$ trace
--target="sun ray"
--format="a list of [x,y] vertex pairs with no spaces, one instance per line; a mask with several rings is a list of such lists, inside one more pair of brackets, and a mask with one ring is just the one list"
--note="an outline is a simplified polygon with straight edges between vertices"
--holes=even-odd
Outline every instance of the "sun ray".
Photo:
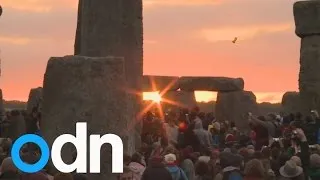
[[153,77],[149,77],[150,79],[149,80],[151,83],[151,87],[153,91],[157,91],[157,87],[155,81]]
[[166,93],[176,84],[177,80],[177,79],[173,80],[161,91],[163,92],[160,92],[160,95],[161,97]]
[[172,105],[182,108],[188,108],[188,106],[183,104],[169,99],[163,98],[162,97],[162,102]]

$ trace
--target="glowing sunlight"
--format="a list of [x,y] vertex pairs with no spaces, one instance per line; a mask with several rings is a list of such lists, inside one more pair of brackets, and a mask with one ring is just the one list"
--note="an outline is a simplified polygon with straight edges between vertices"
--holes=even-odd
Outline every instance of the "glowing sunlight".
[[143,100],[151,100],[157,103],[160,103],[162,99],[159,93],[160,92],[143,92]]

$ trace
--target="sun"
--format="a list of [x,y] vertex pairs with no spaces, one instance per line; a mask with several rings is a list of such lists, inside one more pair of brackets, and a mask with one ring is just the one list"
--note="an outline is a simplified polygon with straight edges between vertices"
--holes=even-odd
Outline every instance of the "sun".
[[143,92],[143,100],[152,100],[153,102],[160,103],[162,99],[159,93],[160,92]]

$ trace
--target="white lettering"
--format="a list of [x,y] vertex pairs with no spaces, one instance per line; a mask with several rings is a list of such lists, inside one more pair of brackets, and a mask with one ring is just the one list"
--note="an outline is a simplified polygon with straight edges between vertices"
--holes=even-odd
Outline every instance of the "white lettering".
[[107,143],[111,145],[112,147],[112,173],[123,173],[123,143],[120,137],[116,135],[112,134],[107,134],[100,137],[100,135],[90,135],[90,173],[100,173],[100,155],[101,147],[102,145]]
[[[72,172],[76,170],[78,174],[79,173],[86,173],[87,171],[87,123],[76,123],[76,136],[74,136],[70,134],[64,134],[58,137],[54,142],[52,146],[52,150],[51,154],[52,158],[52,161],[54,165],[59,171],[64,173],[68,173]],[[65,164],[62,159],[61,155],[61,151],[62,147],[67,143],[71,143],[76,147],[77,153],[77,157],[75,161],[71,164]]]

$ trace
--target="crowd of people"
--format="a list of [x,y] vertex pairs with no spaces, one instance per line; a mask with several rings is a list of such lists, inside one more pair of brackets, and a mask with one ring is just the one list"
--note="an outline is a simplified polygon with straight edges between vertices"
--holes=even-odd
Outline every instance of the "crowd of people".
[[131,156],[125,155],[124,161],[125,167],[125,172],[119,176],[119,180],[316,180],[320,179],[320,147],[318,143],[320,139],[319,135],[320,121],[317,111],[311,111],[310,116],[302,117],[301,113],[285,115],[270,114],[266,116],[262,116],[256,117],[249,113],[247,115],[249,127],[247,131],[237,129],[234,122],[217,122],[212,113],[208,114],[200,112],[199,108],[195,108],[191,110],[184,109],[179,112],[170,111],[163,117],[156,111],[147,113],[143,121],[142,138],[143,144],[140,150]]
[[[235,122],[226,121],[222,122],[216,121],[213,113],[203,113],[197,106],[191,110],[183,109],[178,112],[171,110],[163,115],[156,110],[147,112],[142,121],[143,123],[141,134],[142,146],[132,155],[124,154],[124,172],[118,175],[118,180],[320,180],[320,119],[317,111],[311,111],[309,116],[303,117],[300,113],[284,115],[271,114],[257,117],[250,113],[246,113],[248,129],[238,129]],[[15,166],[10,156],[11,145],[15,139],[9,138],[0,138],[0,180],[84,180],[88,179],[85,175],[74,173],[59,173],[55,175],[50,175],[47,167],[36,173],[21,173]],[[30,114],[23,114],[26,118],[26,133],[41,135],[40,126],[41,115],[35,107]],[[21,151],[21,157],[24,162],[32,164],[36,163],[41,153],[38,147],[32,144],[27,144]],[[10,116],[17,112],[12,112],[2,124],[10,124]],[[1,135],[3,130],[1,127]]]

